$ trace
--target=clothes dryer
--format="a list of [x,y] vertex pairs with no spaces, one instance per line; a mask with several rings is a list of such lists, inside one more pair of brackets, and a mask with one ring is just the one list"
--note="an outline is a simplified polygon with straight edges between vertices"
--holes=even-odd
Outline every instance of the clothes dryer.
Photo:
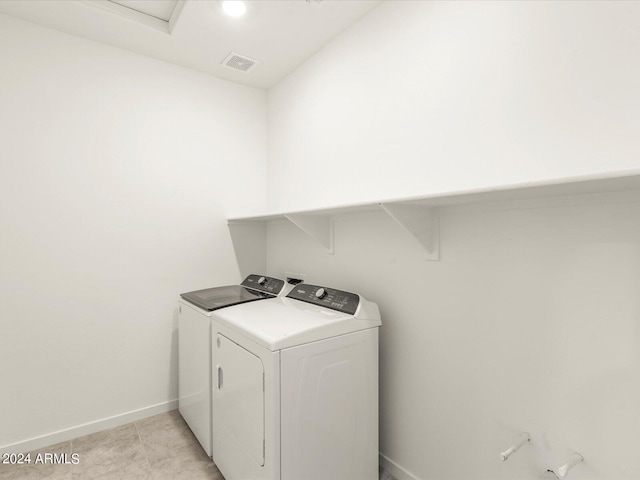
[[331,288],[299,283],[287,296],[226,308],[212,314],[213,374],[213,459],[227,480],[327,480],[373,480],[378,478],[378,332],[381,322],[377,305],[356,294]]
[[285,294],[293,288],[280,279],[253,274],[245,278],[240,285],[221,286],[182,294],[179,305],[179,334],[178,345],[179,367],[179,411],[207,454],[211,457],[212,451],[211,384],[212,380],[211,361],[211,319],[212,313],[226,307],[264,300]]

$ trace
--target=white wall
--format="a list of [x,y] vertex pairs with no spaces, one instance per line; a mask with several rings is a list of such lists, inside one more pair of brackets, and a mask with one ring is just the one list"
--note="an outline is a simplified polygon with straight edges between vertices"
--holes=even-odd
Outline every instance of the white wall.
[[[391,461],[385,464],[400,478],[443,479],[535,479],[545,468],[557,466],[574,448],[584,454],[588,462],[570,477],[578,479],[627,480],[640,478],[634,446],[640,429],[635,407],[640,400],[640,341],[639,330],[640,244],[638,196],[588,197],[584,206],[499,204],[486,211],[446,208],[442,214],[441,262],[425,262],[420,248],[382,214],[337,218],[335,256],[327,255],[294,226],[271,224],[267,237],[267,266],[271,276],[293,271],[309,274],[308,281],[359,291],[379,303],[383,314],[381,370],[381,452]],[[268,92],[268,197],[272,210],[297,210],[407,196],[639,170],[640,80],[640,4],[633,2],[434,2],[386,1]],[[532,447],[503,465],[497,456],[524,429],[535,436]]]
[[234,213],[251,211],[265,200],[266,119],[264,91],[233,84],[205,75],[0,15],[0,307],[0,364],[3,368],[0,401],[0,447],[155,405],[167,409],[177,397],[177,296],[180,292],[239,281],[240,275],[225,220],[231,207]]
[[326,206],[354,202],[630,170],[640,171],[638,126],[640,122],[640,63],[636,60],[640,44],[640,2],[482,2],[388,1],[378,7],[269,91],[269,205],[274,210]]
[[[380,373],[380,452],[388,459],[382,464],[400,479],[449,480],[536,480],[548,468],[558,467],[575,450],[587,460],[567,477],[578,480],[634,480],[640,477],[640,468],[636,461],[640,421],[636,412],[640,401],[640,237],[640,192],[558,199],[550,202],[527,201],[441,208],[441,261],[426,261],[420,245],[382,212],[339,216],[335,218],[335,255],[326,254],[321,247],[290,223],[270,223],[268,230],[267,268],[271,275],[283,275],[285,271],[308,273],[307,282],[359,292],[379,304],[382,315]],[[504,464],[498,456],[526,430],[534,440]]]

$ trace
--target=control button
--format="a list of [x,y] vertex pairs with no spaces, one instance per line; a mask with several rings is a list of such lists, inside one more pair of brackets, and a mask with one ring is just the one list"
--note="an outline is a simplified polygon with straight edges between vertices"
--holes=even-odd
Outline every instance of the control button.
[[258,284],[260,285],[264,285],[267,281],[265,277],[263,276],[258,279]]
[[325,289],[321,287],[317,290],[316,290],[315,294],[318,299],[322,299],[326,297],[327,295],[327,293]]

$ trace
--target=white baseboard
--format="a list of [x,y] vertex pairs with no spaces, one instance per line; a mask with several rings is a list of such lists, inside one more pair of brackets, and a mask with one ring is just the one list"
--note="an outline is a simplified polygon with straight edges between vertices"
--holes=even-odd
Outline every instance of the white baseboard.
[[391,474],[398,480],[419,480],[417,476],[399,465],[381,453],[379,454],[380,464],[383,469]]
[[178,399],[158,404],[88,423],[55,432],[41,436],[28,439],[14,444],[4,446],[0,446],[0,454],[7,453],[24,453],[39,449],[62,442],[68,441],[78,437],[105,430],[136,421],[147,417],[177,409],[178,407]]

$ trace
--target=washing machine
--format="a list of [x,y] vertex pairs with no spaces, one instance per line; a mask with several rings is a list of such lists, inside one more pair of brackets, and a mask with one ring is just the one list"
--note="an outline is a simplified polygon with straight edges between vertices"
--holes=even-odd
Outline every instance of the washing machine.
[[374,480],[378,478],[378,341],[381,320],[377,305],[354,293],[317,285],[299,284],[286,296],[227,308],[212,313],[213,373],[213,459],[226,480]]
[[226,307],[264,300],[286,294],[293,286],[280,279],[253,274],[246,277],[240,285],[222,286],[180,294],[179,306],[179,336],[178,345],[179,367],[179,411],[208,455],[212,455],[211,384],[212,380],[211,361],[211,319],[212,313]]

